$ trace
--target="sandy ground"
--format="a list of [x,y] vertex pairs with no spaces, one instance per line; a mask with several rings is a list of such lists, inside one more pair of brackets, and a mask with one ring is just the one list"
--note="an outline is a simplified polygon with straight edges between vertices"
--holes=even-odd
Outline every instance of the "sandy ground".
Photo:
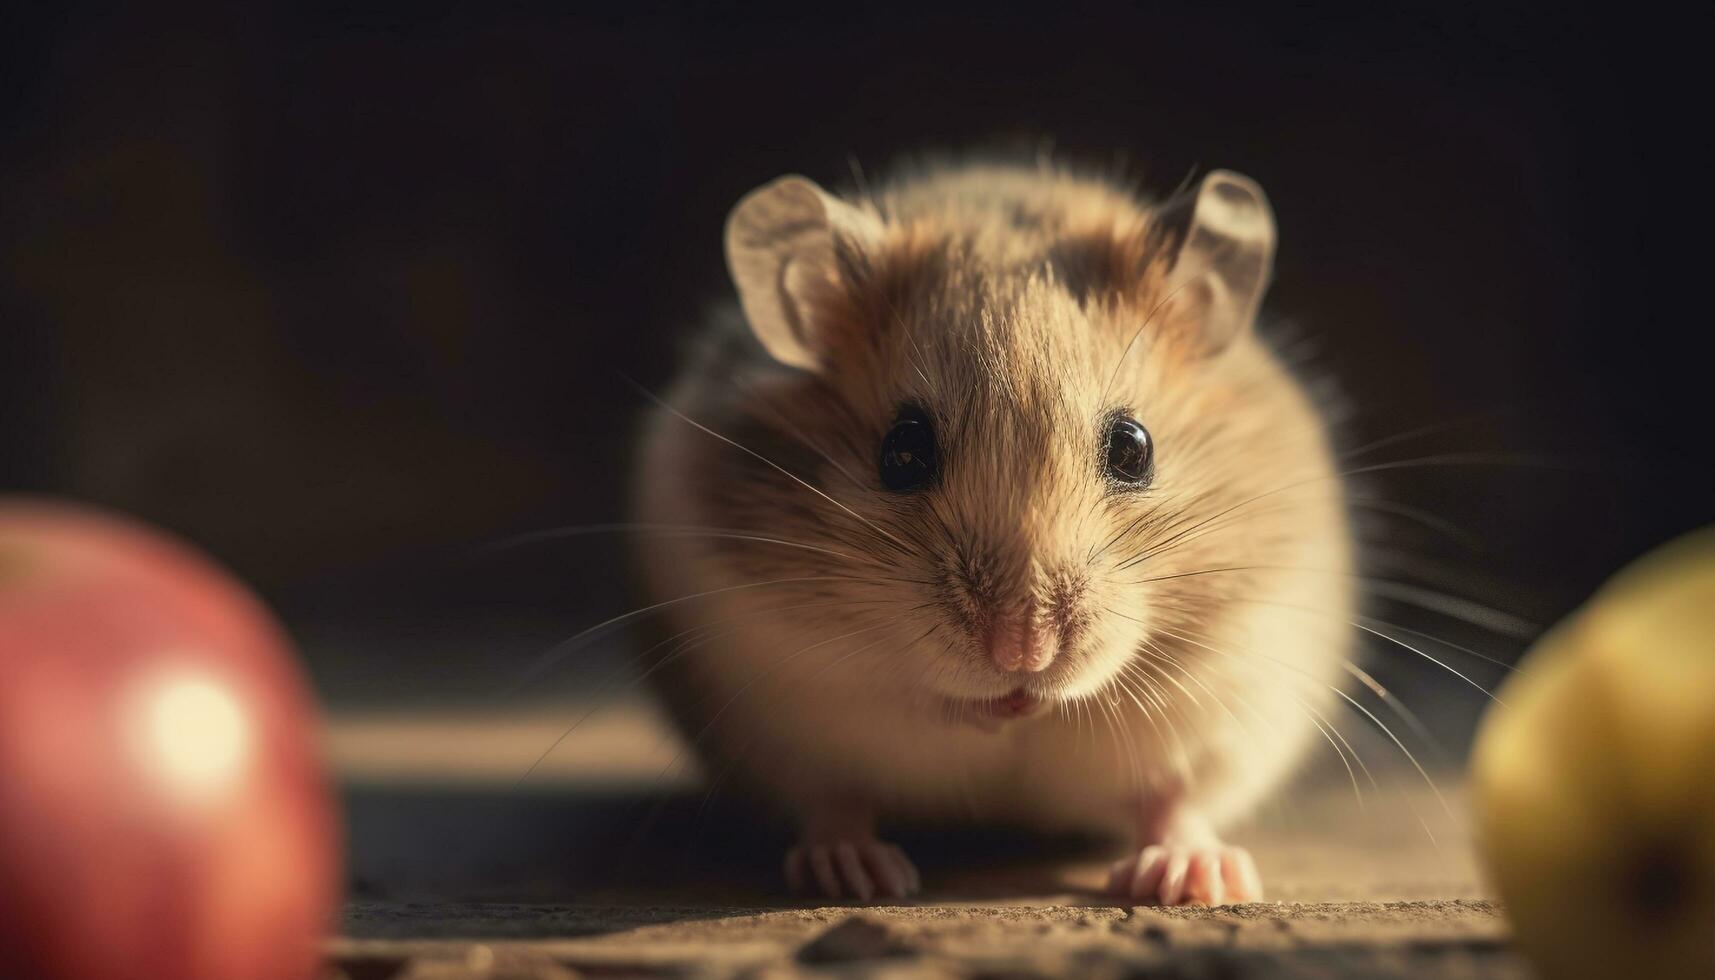
[[1268,902],[1212,909],[1120,907],[1096,893],[1112,844],[922,827],[895,835],[917,858],[927,883],[924,900],[901,906],[795,905],[775,881],[786,832],[734,801],[708,796],[648,710],[638,707],[600,712],[520,784],[519,775],[579,710],[520,716],[346,716],[333,720],[328,745],[348,783],[352,892],[340,936],[329,943],[330,977],[469,978],[597,976],[777,977],[838,975],[904,977],[1517,977],[1529,975],[1507,944],[1504,921],[1480,879],[1466,830],[1457,776],[1438,776],[1433,789],[1410,767],[1381,767],[1355,791],[1344,770],[1316,764],[1298,785],[1230,836],[1253,848],[1269,885]]

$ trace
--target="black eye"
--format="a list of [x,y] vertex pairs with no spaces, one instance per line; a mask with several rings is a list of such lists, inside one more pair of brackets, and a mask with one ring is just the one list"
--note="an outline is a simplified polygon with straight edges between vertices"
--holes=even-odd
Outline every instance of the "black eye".
[[1139,485],[1148,481],[1152,475],[1153,457],[1152,440],[1143,426],[1129,418],[1122,417],[1113,420],[1108,431],[1105,463],[1108,476],[1117,482],[1130,485]]
[[918,492],[932,486],[938,475],[938,455],[933,429],[927,416],[919,409],[908,407],[900,411],[895,423],[882,440],[879,471],[882,482],[888,490],[898,493]]

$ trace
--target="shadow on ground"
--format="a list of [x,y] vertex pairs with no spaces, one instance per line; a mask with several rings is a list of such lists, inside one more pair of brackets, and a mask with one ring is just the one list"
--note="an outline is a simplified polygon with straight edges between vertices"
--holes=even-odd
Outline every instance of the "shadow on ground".
[[1257,852],[1277,901],[1204,910],[1119,907],[1091,891],[1115,845],[1097,840],[994,830],[920,828],[890,835],[913,853],[924,873],[927,895],[910,903],[865,907],[794,902],[781,891],[779,864],[790,838],[788,825],[737,801],[690,790],[558,785],[511,791],[490,783],[487,788],[352,784],[346,791],[352,893],[339,934],[328,946],[330,976],[361,980],[494,980],[497,976],[564,979],[580,975],[659,977],[815,976],[843,966],[904,977],[1451,977],[1517,980],[1526,973],[1507,943],[1501,911],[1484,896],[1461,836],[1446,831],[1432,839],[1417,820],[1432,793],[1377,795],[1361,810],[1340,786],[1298,795],[1280,813],[1234,831]]
[[[794,904],[781,887],[780,863],[790,839],[787,826],[769,814],[732,800],[712,802],[702,793],[593,789],[550,791],[352,787],[345,792],[351,894],[354,901],[567,903],[611,905],[730,905],[790,907]],[[1090,837],[1041,835],[1004,829],[918,827],[891,836],[911,853],[927,877],[941,881],[937,899],[989,902],[1072,890],[1068,869],[1110,857],[1114,843]]]

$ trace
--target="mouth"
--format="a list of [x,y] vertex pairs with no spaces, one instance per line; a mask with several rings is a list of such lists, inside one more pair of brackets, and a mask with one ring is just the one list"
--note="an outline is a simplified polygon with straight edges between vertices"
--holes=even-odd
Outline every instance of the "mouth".
[[981,699],[949,699],[948,704],[954,708],[958,717],[965,723],[989,732],[998,731],[1008,722],[1037,715],[1047,707],[1047,699],[1022,687],[1018,687],[1004,695],[995,698]]

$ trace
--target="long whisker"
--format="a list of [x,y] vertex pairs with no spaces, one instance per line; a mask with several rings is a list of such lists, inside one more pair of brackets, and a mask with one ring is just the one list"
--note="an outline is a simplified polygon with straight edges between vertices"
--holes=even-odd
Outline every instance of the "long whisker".
[[[1184,737],[1168,713],[1172,701],[1148,675],[1142,672],[1135,662],[1126,666],[1133,668],[1128,675],[1140,683],[1147,698],[1159,708],[1160,720],[1167,728],[1171,741],[1167,743],[1176,757],[1175,764],[1181,773],[1188,774],[1191,770],[1191,756]],[[1182,712],[1182,720],[1189,720],[1184,717]]]
[[1503,702],[1486,687],[1444,661],[1410,644],[1360,623],[1353,623],[1355,627],[1375,636],[1380,637],[1433,663],[1456,676],[1497,704],[1504,706]]
[[1498,408],[1440,422],[1425,424],[1378,438],[1340,453],[1340,459],[1348,460],[1389,446],[1496,418],[1517,410],[1517,406]]
[[1332,691],[1375,723],[1380,730],[1399,748],[1426,783],[1449,819],[1456,823],[1458,819],[1434,780],[1416,757],[1389,727],[1360,703],[1335,686],[1329,685]]
[[1298,488],[1370,473],[1402,469],[1447,466],[1484,465],[1515,465],[1562,469],[1577,469],[1562,461],[1547,460],[1522,454],[1507,457],[1500,454],[1474,453],[1449,453],[1432,456],[1379,463],[1348,469],[1337,473],[1303,479],[1253,495],[1176,531],[1167,539],[1154,545],[1152,551],[1158,553],[1184,536],[1204,526],[1263,499]]
[[1342,663],[1344,669],[1366,687],[1393,710],[1406,724],[1437,756],[1444,763],[1450,763],[1448,754],[1434,735],[1424,723],[1403,701],[1393,694],[1372,675],[1349,661]]
[[838,508],[897,546],[903,554],[912,554],[911,547],[887,531],[805,480],[766,457],[720,433],[692,419],[631,379],[627,378],[634,388],[664,410],[697,429],[755,458]]
[[[1471,600],[1400,582],[1343,570],[1260,563],[1206,568],[1130,580],[1125,583],[1134,586],[1212,574],[1253,571],[1286,571],[1333,575],[1352,578],[1364,589],[1374,594],[1438,613],[1516,639],[1531,639],[1542,631],[1539,625]],[[1140,559],[1134,558],[1121,567],[1129,567]]]
[[[882,604],[880,600],[837,600],[809,603],[801,603],[753,611],[707,623],[700,623],[658,642],[640,653],[635,659],[644,662],[653,652],[681,640],[677,647],[623,683],[606,685],[597,694],[594,704],[585,710],[542,751],[514,783],[514,790],[520,787],[560,745],[614,697],[645,682],[653,675],[666,668],[698,646],[710,643],[732,633],[736,627],[717,633],[716,627],[727,626],[758,616],[810,608]],[[690,640],[690,634],[699,632],[707,634]]]
[[[1369,616],[1358,616],[1365,622],[1395,630],[1428,640],[1483,661],[1512,673],[1526,674],[1525,669],[1517,665],[1445,639],[1433,634]],[[1332,615],[1309,607],[1301,607],[1308,612],[1322,612],[1326,615]]]
[[[1360,811],[1365,809],[1363,795],[1352,767],[1354,761],[1371,785],[1379,791],[1379,786],[1361,756],[1340,731],[1338,727],[1307,702],[1286,690],[1287,696],[1304,712],[1311,722],[1334,749],[1351,781]],[[1270,728],[1275,727],[1266,715],[1235,691],[1234,696],[1246,707]],[[1186,637],[1169,634],[1215,653],[1230,657],[1231,655]],[[1151,647],[1164,656],[1159,647]],[[1138,623],[1133,617],[1124,616]],[[1349,751],[1351,760],[1346,759]],[[1187,676],[1193,676],[1188,670]]]
[[[690,741],[689,746],[694,747],[712,728],[722,714],[752,686],[804,653],[823,645],[876,629],[891,629],[873,642],[863,645],[824,665],[803,680],[807,684],[827,671],[884,642],[896,634],[897,624],[885,623],[876,626],[846,634],[802,649],[767,668],[741,687],[707,722]],[[739,750],[731,753],[731,759],[712,782],[704,797],[704,806],[731,772],[738,758],[742,757],[757,738],[753,734]],[[907,649],[929,636],[939,627],[932,627],[903,645]],[[668,764],[662,775],[671,770],[683,755],[683,751]]]
[[[812,643],[793,652],[752,677],[742,685],[711,715],[690,741],[690,746],[694,746],[711,731],[728,709],[758,682],[810,652],[836,642],[866,633],[893,628],[895,624],[882,623],[856,629]],[[660,775],[664,778],[685,754],[683,750],[664,767]],[[870,648],[886,639],[885,635],[873,643],[860,647],[846,657]]]
[[1463,597],[1454,596],[1402,582],[1371,578],[1366,578],[1366,587],[1376,594],[1446,615],[1516,639],[1530,640],[1543,631],[1541,625]]
[[[1461,671],[1442,660],[1404,641],[1357,621],[1336,616],[1330,612],[1296,604],[1243,596],[1223,596],[1221,600],[1268,605],[1312,615],[1319,615],[1346,623],[1357,629],[1380,638],[1417,655],[1449,672],[1480,692],[1497,704],[1504,704],[1490,690]],[[1502,666],[1510,666],[1481,654],[1447,642],[1446,645]],[[1190,593],[1178,593],[1182,598],[1202,598]],[[1446,643],[1430,635],[1437,642]]]
[[[1450,806],[1436,783],[1415,755],[1381,719],[1335,685],[1318,682],[1374,723],[1381,732],[1395,744],[1425,782],[1450,820],[1457,821]],[[1253,650],[1242,650],[1246,654],[1300,673],[1305,673],[1293,665]],[[1433,833],[1420,816],[1419,821],[1432,843],[1439,847]],[[1164,633],[1191,642],[1195,642],[1172,631],[1157,627]]]
[[1136,331],[1131,335],[1116,364],[1108,382],[1104,387],[1099,403],[1105,403],[1109,392],[1135,343],[1160,311],[1186,287],[1180,286],[1171,291],[1153,306],[1146,315]]
[[[1147,641],[1139,652],[1148,657],[1160,659],[1175,667],[1190,680],[1205,691],[1240,728],[1250,735],[1250,730],[1213,690],[1183,664],[1158,646]],[[1325,719],[1305,702],[1288,691],[1288,695],[1309,716],[1312,724],[1335,751],[1350,778],[1360,810],[1365,808],[1362,794],[1351,762],[1347,760],[1345,752],[1324,726]],[[1268,717],[1235,690],[1232,695],[1271,730],[1275,727]],[[1373,785],[1374,778],[1350,744],[1340,734],[1340,743],[1344,743]],[[1122,618],[1141,623],[1135,617],[1111,609],[1107,610]]]
[[768,397],[735,375],[732,379],[735,387],[767,407],[774,420],[802,445],[814,452],[843,476],[846,480],[859,489],[867,489],[868,485],[858,479],[853,475],[818,443],[805,435],[784,412],[779,409]]
[[[1349,494],[1330,494],[1325,496],[1303,497],[1284,501],[1266,510],[1252,510],[1242,515],[1234,515],[1223,521],[1210,524],[1205,531],[1227,526],[1239,521],[1292,512],[1300,508],[1312,506],[1320,507],[1332,502],[1410,521],[1448,537],[1470,550],[1480,552],[1486,549],[1482,539],[1471,531],[1424,508],[1387,499]],[[1114,533],[1099,548],[1093,548],[1090,557],[1092,561],[1119,541],[1132,534],[1154,516],[1146,513],[1137,517]],[[1193,540],[1199,535],[1191,535],[1186,540]]]
[[[1131,740],[1124,736],[1124,727],[1118,715],[1119,708],[1105,699],[1098,699],[1095,706],[1108,724],[1109,732],[1115,744],[1121,748],[1134,785],[1142,782],[1141,764]],[[1120,675],[1115,675],[1110,682],[1128,697],[1156,730],[1164,746],[1170,744],[1154,718],[1154,713],[1139,700],[1136,690]]]
[[[1143,549],[1149,558],[1167,552],[1171,546],[1181,546],[1213,532],[1243,522],[1296,511],[1305,507],[1323,507],[1331,503],[1412,521],[1451,538],[1468,549],[1479,552],[1484,549],[1481,539],[1471,532],[1425,509],[1384,499],[1340,494],[1282,500],[1269,508],[1237,508],[1224,518],[1208,520],[1197,526],[1182,527],[1195,507],[1186,507],[1187,517],[1168,526],[1169,531],[1183,528],[1184,532],[1161,545]],[[1152,514],[1145,512],[1114,532],[1099,548],[1092,548],[1088,558],[1090,564],[1122,540],[1150,529],[1161,522]],[[1206,493],[1193,498],[1194,502]]]
[[[1109,682],[1134,703],[1163,745],[1169,744],[1165,731],[1161,729],[1152,709],[1140,700],[1136,691],[1120,682],[1118,674]],[[1111,727],[1114,723],[1111,714],[1114,706],[1105,698],[1097,696],[1091,699],[1094,708],[1106,715]],[[1149,696],[1146,691],[1143,697],[1148,700]]]
[[[1332,721],[1302,699],[1289,694],[1292,700],[1311,717],[1312,722],[1332,745],[1337,737],[1339,744],[1334,747],[1349,776],[1360,811],[1366,811],[1363,795],[1351,765],[1355,762],[1373,788],[1379,792],[1380,786],[1360,755]],[[1350,762],[1345,755],[1350,752]]]
[[515,689],[521,689],[536,680],[547,670],[562,661],[584,643],[607,630],[653,612],[679,604],[726,593],[791,584],[833,581],[866,581],[852,576],[827,575],[784,578],[726,586],[664,600],[612,617],[586,629],[558,644],[526,668]]
[[560,539],[604,534],[627,533],[643,533],[677,537],[703,537],[771,544],[815,552],[858,563],[883,564],[865,556],[856,556],[803,542],[746,532],[742,530],[684,525],[615,522],[611,523],[559,527],[521,533],[481,547],[484,552],[505,550]]
[[[749,688],[807,652],[833,642],[876,629],[890,629],[875,643],[867,644],[820,668],[806,680],[812,680],[826,670],[884,641],[893,635],[896,624],[884,623],[816,643],[801,649],[759,672],[740,688],[668,762],[658,775],[658,780],[664,782],[668,774],[677,766],[690,750],[695,748],[712,729],[722,714],[744,695]],[[727,777],[755,739],[755,735],[736,751],[732,753],[729,761],[715,777],[703,795],[696,818],[700,822]],[[917,640],[935,631],[933,627]]]

